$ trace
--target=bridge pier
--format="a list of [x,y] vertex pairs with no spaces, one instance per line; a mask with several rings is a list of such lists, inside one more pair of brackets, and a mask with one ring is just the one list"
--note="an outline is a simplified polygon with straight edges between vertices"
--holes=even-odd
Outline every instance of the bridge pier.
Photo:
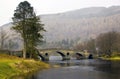
[[63,60],[70,60],[70,56],[69,51],[63,58]]
[[93,55],[91,54],[89,54],[88,59],[93,59]]
[[49,61],[49,54],[47,53],[45,53],[44,57],[45,61]]

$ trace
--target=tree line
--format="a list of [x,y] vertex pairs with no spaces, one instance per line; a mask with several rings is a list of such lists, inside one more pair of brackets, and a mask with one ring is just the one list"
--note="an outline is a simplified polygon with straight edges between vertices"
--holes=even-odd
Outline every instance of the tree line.
[[[30,58],[35,58],[37,53],[36,54],[37,48],[37,46],[43,41],[43,37],[42,32],[46,31],[45,30],[43,26],[45,25],[43,23],[42,25],[40,18],[36,16],[36,14],[34,10],[34,9],[29,2],[25,1],[24,1],[20,3],[19,4],[16,8],[16,10],[15,10],[12,18],[13,22],[12,21],[13,25],[11,29],[17,31],[15,32],[19,33],[20,37],[22,37],[23,43],[23,58],[29,57]],[[100,55],[106,55],[111,56],[113,52],[115,52],[119,53],[120,51],[120,40],[119,42],[120,38],[120,34],[119,32],[115,32],[113,31],[111,32],[103,33],[99,35],[99,36],[94,39],[90,38],[89,40],[82,42],[78,43],[75,47],[74,45],[74,41],[69,41],[68,39],[66,40],[62,40],[62,41],[57,43],[59,46],[61,43],[61,47],[71,48],[71,46],[74,46],[74,49],[79,50],[89,50],[91,52],[96,53]],[[8,38],[6,34],[2,31],[2,28],[1,31],[1,49],[5,48],[4,47],[4,43],[5,39],[7,39]],[[9,43],[8,43],[10,47],[14,46],[13,43],[15,42],[11,40],[9,40]],[[108,22],[106,23],[105,21],[105,24],[108,24]],[[112,24],[109,26],[113,26]],[[10,49],[12,48],[8,48]]]
[[118,56],[120,53],[120,47],[119,49],[120,45],[120,33],[119,32],[111,31],[112,32],[103,33],[99,35],[94,39],[92,39],[92,38],[88,40],[78,44],[74,47],[76,50],[82,50],[80,51],[87,50],[91,52],[99,55],[100,56],[106,56],[110,57],[116,53]]

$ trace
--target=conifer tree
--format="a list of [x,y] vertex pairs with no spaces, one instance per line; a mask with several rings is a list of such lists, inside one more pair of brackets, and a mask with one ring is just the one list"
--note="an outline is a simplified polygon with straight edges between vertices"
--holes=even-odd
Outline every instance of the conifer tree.
[[31,54],[35,48],[35,45],[36,47],[39,41],[40,43],[43,37],[41,34],[41,31],[45,31],[43,27],[44,24],[41,24],[40,18],[36,16],[35,11],[34,13],[34,9],[29,2],[25,1],[24,2],[20,2],[20,3],[14,12],[14,14],[12,18],[13,22],[14,27],[13,25],[12,30],[13,28],[16,32],[20,33],[20,34],[23,39],[23,58],[26,58],[26,54],[28,53]]

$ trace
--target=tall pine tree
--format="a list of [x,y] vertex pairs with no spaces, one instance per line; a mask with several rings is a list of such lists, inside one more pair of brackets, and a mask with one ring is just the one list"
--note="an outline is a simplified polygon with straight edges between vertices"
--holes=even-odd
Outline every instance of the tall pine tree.
[[34,13],[34,9],[29,2],[25,1],[23,2],[21,2],[18,6],[14,12],[14,15],[12,19],[13,21],[13,25],[15,26],[11,27],[17,32],[20,33],[22,38],[23,38],[23,47],[24,45],[23,50],[23,58],[26,58],[26,54],[28,53],[31,54],[35,51],[33,51],[39,42],[41,42],[43,37],[40,33],[42,32],[40,31],[45,31],[43,27],[44,24],[41,24],[40,18],[36,16],[35,11]]

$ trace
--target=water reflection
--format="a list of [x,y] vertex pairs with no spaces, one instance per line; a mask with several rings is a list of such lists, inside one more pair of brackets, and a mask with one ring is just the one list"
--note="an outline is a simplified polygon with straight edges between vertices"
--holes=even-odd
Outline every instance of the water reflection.
[[101,71],[106,72],[112,74],[116,74],[120,73],[120,69],[119,71],[120,67],[120,61],[98,61],[104,63],[102,64],[97,65],[95,69]]
[[[52,58],[51,59],[48,63],[52,65],[58,65],[62,67],[58,68],[54,68],[47,70],[45,70],[41,72],[42,71],[33,74],[33,73],[28,75],[24,77],[22,76],[23,77],[19,76],[22,78],[14,78],[17,79],[119,79],[120,77],[120,70],[119,72],[120,68],[120,61],[108,61],[97,59],[91,59],[75,60],[75,59],[63,61],[60,60],[60,57],[56,59],[54,58],[56,57]],[[53,60],[54,59],[56,60]]]
[[62,60],[62,56],[50,56],[49,59],[50,61],[55,60],[53,61],[58,60]]

